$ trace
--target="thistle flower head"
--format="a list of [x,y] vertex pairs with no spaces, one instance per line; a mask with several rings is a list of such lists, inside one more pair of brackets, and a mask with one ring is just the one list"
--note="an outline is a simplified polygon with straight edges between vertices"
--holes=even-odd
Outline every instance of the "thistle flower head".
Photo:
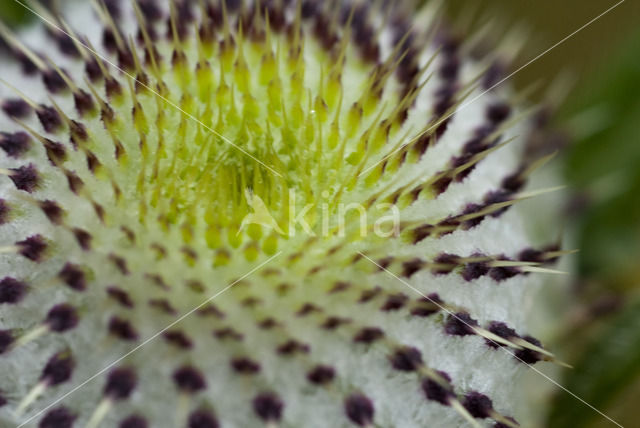
[[528,177],[548,160],[530,148],[541,124],[532,122],[509,89],[496,88],[506,57],[494,53],[472,61],[469,44],[446,29],[431,3],[417,10],[395,2],[259,0],[100,1],[91,6],[74,2],[57,11],[29,3],[45,23],[16,37],[2,24],[0,31],[14,60],[2,65],[4,117],[0,123],[0,416],[3,423],[48,428],[91,427],[316,427],[518,426],[518,412],[526,413],[525,385],[518,380],[526,365],[555,359],[530,330],[531,302],[551,264],[562,254],[557,244],[530,235],[534,214],[513,206],[540,193],[527,187]]

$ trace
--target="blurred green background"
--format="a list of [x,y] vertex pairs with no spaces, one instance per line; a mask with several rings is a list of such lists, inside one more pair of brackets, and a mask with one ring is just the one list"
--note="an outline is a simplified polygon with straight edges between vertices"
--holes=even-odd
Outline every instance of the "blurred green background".
[[[543,84],[539,94],[560,74],[568,72],[574,81],[570,91],[557,116],[556,126],[568,135],[571,143],[562,156],[563,170],[573,195],[566,208],[570,230],[580,251],[576,256],[577,275],[572,288],[575,305],[567,309],[565,326],[553,346],[575,368],[566,370],[560,382],[568,389],[627,428],[640,427],[640,412],[637,407],[640,395],[640,25],[640,0],[626,1],[518,73],[512,80],[521,88],[535,82]],[[456,18],[471,10],[494,16],[504,23],[527,25],[531,32],[515,66],[524,64],[578,29],[618,2],[608,0],[446,0],[446,6]],[[584,427],[611,427],[615,425],[569,394],[558,390],[548,421],[549,428]],[[30,18],[29,13],[11,0],[0,0],[0,18],[16,25]]]
[[[549,345],[575,368],[564,371],[559,381],[564,387],[626,428],[640,427],[640,261],[640,25],[640,0],[626,0],[618,6],[525,68],[511,79],[516,86],[523,88],[535,82],[542,84],[535,96],[542,96],[560,74],[568,74],[573,82],[567,97],[555,117],[555,126],[569,137],[570,144],[561,156],[562,169],[573,196],[566,206],[568,233],[575,241],[565,245],[574,245],[581,251],[574,256],[577,273],[572,285],[573,306],[566,310],[566,323],[555,342]],[[519,67],[571,34],[616,4],[618,0],[597,1],[563,0],[447,0],[446,4],[455,20],[478,8],[485,14],[497,17],[498,24],[525,26],[530,32],[527,42],[514,67]],[[586,427],[593,428],[616,427],[613,423],[570,394],[558,389],[547,422],[549,428]]]

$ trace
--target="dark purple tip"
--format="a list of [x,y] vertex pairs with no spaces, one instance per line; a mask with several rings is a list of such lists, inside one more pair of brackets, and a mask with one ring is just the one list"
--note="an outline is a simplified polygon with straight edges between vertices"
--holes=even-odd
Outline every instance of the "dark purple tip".
[[339,293],[345,291],[351,287],[351,283],[344,281],[337,281],[329,291],[330,295],[331,294]]
[[[462,276],[464,280],[469,281],[473,281],[483,276],[487,275],[490,269],[486,262],[474,262],[470,263],[466,263],[464,267],[462,272]],[[478,254],[474,255],[478,257]]]
[[499,282],[504,281],[517,275],[522,272],[518,267],[508,266],[503,266],[501,267],[495,267],[491,268],[489,274],[492,279]]
[[422,269],[425,263],[421,260],[416,258],[416,259],[411,260],[403,263],[403,276],[410,278],[416,273]]
[[[479,215],[475,217],[467,220],[463,222],[464,228],[467,230],[471,229],[477,226],[484,220],[485,216],[483,215]],[[465,215],[476,214],[484,208],[484,206],[475,203],[471,203],[466,205],[462,214]]]
[[[197,313],[199,316],[206,317],[212,317],[216,318],[220,320],[225,318],[226,314],[222,311],[215,305],[211,303],[208,303],[198,310]],[[204,293],[204,289],[203,290]]]
[[518,256],[518,260],[527,262],[542,263],[544,262],[544,252],[533,248],[529,248],[520,252]]
[[367,426],[373,423],[374,415],[375,412],[373,402],[366,396],[362,394],[354,394],[348,397],[347,397],[344,403],[345,411],[348,418],[357,425],[362,427]]
[[72,289],[78,291],[84,291],[87,286],[87,280],[86,275],[84,271],[80,266],[70,263],[66,263],[58,275],[60,279]]
[[487,396],[478,392],[473,391],[466,394],[462,404],[473,417],[483,419],[489,417],[493,410],[492,400]]
[[110,297],[122,306],[126,308],[130,308],[134,307],[134,303],[127,292],[117,287],[114,286],[107,288],[107,293],[109,297]]
[[73,425],[76,418],[76,415],[71,412],[70,410],[65,407],[58,407],[47,412],[40,422],[38,426],[40,428],[71,428]]
[[[516,338],[519,337],[516,332],[516,331],[509,327],[503,322],[492,321],[488,326],[487,330],[496,335],[500,337],[508,340],[512,338]],[[505,346],[501,344],[489,339],[485,339],[487,345],[494,348]]]
[[428,400],[435,401],[448,406],[450,400],[456,396],[450,383],[451,379],[449,375],[441,371],[436,371],[446,382],[446,386],[430,378],[423,379],[422,388]]
[[[122,87],[119,82],[115,79],[111,77],[106,77],[105,80],[105,91],[108,97],[110,98],[116,96],[121,95],[123,90]],[[112,113],[111,109],[110,111],[109,109],[110,113]]]
[[23,282],[10,277],[4,277],[0,282],[0,304],[15,304],[20,302],[24,297],[28,289],[27,285]]
[[43,71],[42,75],[43,81],[48,91],[54,94],[60,93],[68,88],[67,84],[63,78],[57,70],[50,69],[52,70]]
[[235,12],[239,10],[242,5],[242,0],[223,0],[225,4],[227,12]]
[[46,251],[48,247],[47,243],[43,236],[39,235],[34,235],[23,240],[15,243],[20,248],[19,253],[26,258],[30,260],[35,262],[39,262],[43,260]]
[[442,253],[434,259],[434,263],[438,265],[431,270],[434,275],[445,275],[451,273],[460,263],[460,257],[456,255],[446,253]]
[[[494,191],[490,192],[485,196],[484,201],[487,205],[494,205],[503,203],[511,200],[512,194],[504,190]],[[508,210],[508,206],[497,210],[490,215],[493,217],[498,217]]]
[[460,67],[460,61],[457,56],[453,55],[448,55],[445,59],[439,70],[439,76],[443,79],[449,81],[453,81],[457,79],[459,73]]
[[384,332],[380,328],[374,327],[366,327],[357,332],[353,339],[354,342],[359,343],[370,344],[384,337]]
[[64,54],[71,57],[76,59],[80,59],[81,55],[74,41],[70,36],[65,33],[61,31],[55,32],[52,31],[51,34],[55,37],[57,44],[59,50]]
[[248,358],[244,357],[236,358],[231,360],[231,366],[235,372],[242,374],[254,374],[260,372],[260,364]]
[[332,381],[335,377],[335,370],[333,367],[324,365],[318,365],[307,373],[307,379],[312,383],[318,385],[324,385]]
[[451,177],[447,176],[443,176],[431,185],[436,195],[440,195],[446,191],[449,187],[451,184],[453,180]]
[[311,303],[306,303],[301,306],[301,308],[296,312],[296,316],[303,317],[312,313],[321,311],[321,309],[315,305]]
[[31,107],[28,103],[23,100],[18,98],[19,99],[8,99],[2,103],[2,109],[8,116],[19,119],[26,119],[30,115],[32,111]]
[[217,338],[221,340],[225,340],[227,339],[239,342],[243,340],[244,336],[240,333],[229,327],[224,328],[213,331],[213,335]]
[[137,377],[135,371],[129,368],[117,368],[110,372],[107,379],[107,382],[104,389],[104,395],[115,400],[123,400],[129,397],[137,385]]
[[189,416],[188,421],[188,428],[218,428],[220,425],[217,419],[213,413],[207,410],[201,409],[193,411]]
[[366,303],[370,301],[380,294],[383,290],[379,287],[375,287],[370,289],[364,290],[361,294],[359,300],[358,298],[358,303]]
[[423,317],[427,317],[436,313],[440,311],[443,304],[443,302],[437,293],[431,293],[425,297],[421,298],[416,306],[411,310],[411,314],[415,316]]
[[129,321],[123,319],[116,316],[113,316],[110,320],[108,326],[109,333],[115,336],[120,339],[127,341],[134,341],[138,339],[138,333]]
[[434,230],[434,226],[430,224],[426,224],[426,225],[419,226],[419,227],[413,230],[413,243],[416,244],[427,238],[432,234]]
[[9,221],[11,214],[11,210],[12,210],[10,206],[6,201],[6,200],[0,198],[0,226],[5,224]]
[[[131,50],[127,47],[124,49],[119,49],[117,52],[118,66],[122,69],[131,73],[135,72],[135,62],[133,54]],[[141,81],[138,78],[137,81]]]
[[67,331],[74,328],[78,324],[79,318],[76,309],[72,306],[68,304],[57,304],[49,311],[45,320],[45,324],[49,326],[50,330],[59,333]]
[[185,334],[184,332],[176,330],[168,331],[162,334],[167,342],[182,349],[191,349],[193,346],[193,342],[190,337]]
[[278,321],[270,317],[267,317],[258,323],[258,327],[259,327],[264,330],[270,330],[278,326]]
[[349,323],[351,321],[348,319],[335,316],[330,316],[325,319],[325,320],[321,325],[322,328],[328,330],[334,330],[345,324]]
[[83,180],[73,171],[65,170],[64,172],[67,179],[67,183],[69,188],[73,193],[77,195],[84,186]]
[[[16,49],[12,49],[13,53],[15,57],[20,63],[22,72],[28,76],[32,76],[38,73],[39,69],[33,61],[25,54],[21,51]],[[36,55],[40,56],[37,52]]]
[[103,0],[104,6],[105,4],[106,9],[113,19],[114,18],[119,18],[121,15],[121,9],[120,0]]
[[40,208],[43,212],[49,221],[54,224],[61,224],[64,214],[63,209],[54,201],[50,200],[40,201],[39,204]]
[[88,113],[94,110],[96,106],[93,99],[91,95],[84,90],[80,89],[79,91],[74,93],[74,100],[76,109],[81,116],[83,116]]
[[253,409],[256,415],[266,423],[273,422],[279,422],[281,419],[284,406],[283,401],[274,393],[268,392],[266,393],[262,393],[256,396],[253,401]]
[[389,358],[391,364],[396,370],[408,372],[417,370],[423,363],[421,352],[417,348],[411,347],[403,347],[397,349]]
[[52,165],[59,165],[67,160],[67,151],[64,145],[61,143],[51,140],[47,138],[43,140],[43,144],[48,158]]
[[[515,352],[515,357],[521,362],[528,364],[534,364],[542,359],[542,355],[535,351],[527,349],[522,349]],[[531,336],[526,335],[521,338],[536,346],[541,347],[542,345],[540,341]]]
[[205,378],[200,371],[193,367],[188,366],[184,366],[174,371],[173,378],[174,382],[178,389],[184,392],[192,394],[202,390],[207,387]]
[[500,186],[505,190],[509,192],[517,192],[521,190],[525,186],[526,182],[526,177],[522,176],[522,171],[519,171],[516,173],[508,176],[504,178]]
[[472,328],[478,326],[478,322],[472,319],[468,313],[460,312],[449,316],[445,324],[445,332],[450,335],[459,336],[463,336],[476,334]]
[[158,3],[154,0],[138,0],[138,4],[142,13],[146,20],[153,22],[160,20],[163,16],[162,10],[159,8]]
[[400,293],[390,295],[380,309],[381,310],[387,312],[392,311],[396,311],[404,307],[409,299],[404,293]]
[[73,228],[72,232],[78,244],[82,250],[87,251],[91,250],[92,236],[86,231],[82,229],[78,228]]
[[17,132],[13,133],[0,133],[0,147],[9,157],[18,158],[25,154],[31,148],[31,139],[27,133],[23,132]]
[[317,11],[318,3],[317,5],[316,0],[304,0],[302,4],[301,13],[301,17],[304,19],[308,19],[314,16]]
[[40,105],[37,110],[36,113],[42,126],[46,132],[50,133],[54,133],[62,127],[63,123],[62,119],[60,115],[56,109],[52,107],[44,105]]
[[58,385],[67,381],[70,379],[75,366],[75,362],[69,351],[63,351],[52,356],[45,366],[40,379],[45,382],[50,386]]
[[483,79],[483,89],[487,90],[493,87],[499,83],[503,77],[505,72],[505,67],[503,63],[499,61],[496,61],[490,66],[485,75]]
[[192,8],[192,2],[188,1],[182,1],[177,4],[178,21],[185,24],[187,23],[191,23],[195,20],[195,16],[194,12]]
[[120,423],[119,428],[148,428],[148,423],[145,418],[139,415],[131,415],[125,419]]
[[308,353],[310,350],[310,345],[294,340],[288,340],[288,341],[279,346],[278,346],[276,350],[278,354],[283,355],[288,355],[286,356],[293,355],[299,353]]
[[9,177],[15,185],[17,189],[30,193],[34,192],[39,186],[40,182],[40,178],[37,170],[34,164],[31,164],[14,169],[10,169],[11,173]]
[[86,62],[85,71],[89,79],[93,83],[97,83],[103,76],[102,71],[97,60],[94,57]]
[[0,354],[2,354],[8,350],[11,346],[13,343],[15,339],[11,331],[9,330],[0,330]]
[[510,116],[511,112],[511,107],[505,102],[497,102],[492,104],[487,108],[486,115],[487,119],[496,125],[504,121]]
[[112,54],[116,52],[118,47],[114,33],[111,28],[104,28],[102,35],[102,44],[107,51]]
[[160,298],[156,299],[150,299],[148,302],[149,306],[154,308],[168,315],[172,315],[176,314],[176,310],[167,299]]

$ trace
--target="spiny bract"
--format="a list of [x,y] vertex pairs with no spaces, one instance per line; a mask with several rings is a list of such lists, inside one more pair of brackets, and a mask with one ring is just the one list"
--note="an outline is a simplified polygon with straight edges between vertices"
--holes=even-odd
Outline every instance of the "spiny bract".
[[528,394],[519,379],[526,365],[554,358],[529,331],[533,299],[560,252],[558,244],[531,237],[532,214],[511,206],[539,192],[524,189],[530,175],[548,159],[532,149],[543,122],[514,107],[512,93],[496,86],[507,58],[498,50],[472,61],[471,48],[443,25],[432,3],[416,10],[394,1],[188,0],[101,0],[92,5],[69,1],[60,12],[28,3],[45,23],[18,36],[0,26],[7,47],[16,59],[2,65],[4,114],[0,139],[0,417],[3,426],[74,427],[390,427],[515,426]]

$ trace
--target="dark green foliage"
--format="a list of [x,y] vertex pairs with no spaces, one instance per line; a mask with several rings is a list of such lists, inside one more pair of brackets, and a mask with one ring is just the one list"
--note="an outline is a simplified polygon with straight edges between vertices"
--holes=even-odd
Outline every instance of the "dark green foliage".
[[580,235],[578,246],[581,250],[579,267],[583,275],[592,275],[618,280],[637,264],[637,258],[640,253],[640,145],[639,121],[640,117],[640,79],[640,32],[628,41],[628,45],[608,63],[603,63],[600,67],[604,72],[595,74],[589,86],[584,85],[576,91],[580,96],[575,97],[574,102],[578,107],[571,110],[583,109],[586,113],[574,123],[579,133],[589,126],[597,130],[575,143],[568,152],[566,170],[569,180],[584,196],[589,207],[580,220]]
[[[620,399],[620,393],[634,381],[634,374],[640,373],[640,301],[638,301],[613,320],[602,335],[596,341],[586,348],[576,365],[564,382],[564,386],[569,390],[591,405],[607,413],[607,406]],[[558,395],[555,405],[550,415],[549,428],[585,427],[602,416],[569,394],[563,393]]]

